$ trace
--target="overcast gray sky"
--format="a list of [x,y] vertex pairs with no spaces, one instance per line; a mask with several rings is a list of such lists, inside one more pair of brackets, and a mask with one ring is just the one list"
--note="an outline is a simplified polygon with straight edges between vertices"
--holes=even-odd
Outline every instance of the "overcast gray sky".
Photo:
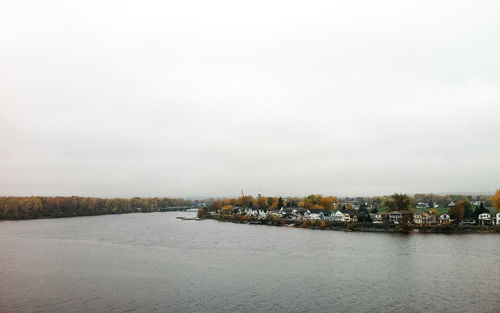
[[372,195],[399,192],[492,191],[500,186],[500,1],[213,1],[134,1],[2,0],[0,6],[0,193],[4,195],[74,195],[107,197],[154,196],[238,196],[240,192],[256,195],[259,182],[264,195],[304,195],[315,193],[338,195]]

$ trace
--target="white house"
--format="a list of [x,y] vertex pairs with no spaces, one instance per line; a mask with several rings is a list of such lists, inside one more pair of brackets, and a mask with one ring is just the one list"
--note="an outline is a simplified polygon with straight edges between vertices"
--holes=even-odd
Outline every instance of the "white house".
[[496,216],[496,220],[495,224],[498,225],[500,225],[500,213],[497,213]]
[[258,210],[250,208],[248,208],[246,212],[247,217],[248,216],[257,217],[259,215]]
[[382,216],[381,214],[370,214],[370,218],[372,219],[372,223],[375,224],[381,224],[383,223]]
[[307,218],[310,220],[320,220],[321,218],[321,214],[319,213],[315,213],[317,212],[312,213],[309,211],[308,211],[305,213],[309,212]]
[[484,225],[490,225],[491,223],[491,214],[487,213],[481,213],[483,214],[479,214],[478,220],[479,218],[479,224]]
[[349,214],[348,213],[344,213],[343,216],[343,221],[346,222],[350,222],[351,220],[351,218]]
[[391,222],[395,224],[398,224],[400,219],[402,218],[402,214],[401,213],[397,211],[394,211],[389,213],[389,222]]
[[449,214],[442,214],[441,216],[440,214],[439,221],[440,219],[440,224],[447,223],[449,223],[451,220],[451,218]]
[[342,222],[344,217],[343,213],[339,211],[336,211],[333,215],[333,220],[337,222]]
[[463,225],[474,225],[476,224],[476,220],[474,218],[470,217],[467,217],[463,219],[462,222]]

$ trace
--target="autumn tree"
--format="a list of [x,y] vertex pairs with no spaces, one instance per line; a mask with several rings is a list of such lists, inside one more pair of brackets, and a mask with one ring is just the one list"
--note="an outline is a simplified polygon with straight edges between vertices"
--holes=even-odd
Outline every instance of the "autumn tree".
[[448,213],[456,222],[463,220],[465,212],[464,203],[462,200],[454,205],[449,209]]
[[496,209],[497,212],[500,212],[500,189],[498,189],[495,194],[491,199],[493,205]]
[[384,202],[384,205],[392,211],[412,211],[412,201],[410,197],[405,194],[400,194],[396,193],[392,195]]
[[215,201],[214,201],[210,207],[211,211],[216,211],[216,212],[222,209],[222,201],[218,200],[217,200]]
[[238,202],[240,206],[244,208],[248,208],[253,199],[253,197],[251,196],[242,196],[240,197]]
[[258,197],[255,204],[255,207],[259,209],[265,209],[269,207],[269,204],[266,197],[261,197],[263,196],[259,197]]
[[334,208],[335,203],[339,203],[339,201],[337,197],[332,196],[328,196],[326,197],[322,197],[319,204],[325,209],[327,209],[331,211],[335,209]]

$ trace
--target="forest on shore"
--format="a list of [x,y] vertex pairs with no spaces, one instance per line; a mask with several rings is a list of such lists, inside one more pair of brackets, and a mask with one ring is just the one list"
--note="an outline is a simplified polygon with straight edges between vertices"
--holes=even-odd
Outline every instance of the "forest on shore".
[[32,196],[28,197],[0,197],[0,219],[25,219],[48,218],[82,216],[144,212],[154,212],[161,208],[184,206],[189,206],[195,202],[190,200],[175,198],[141,198],[137,197],[128,199],[126,198],[113,198],[109,199],[99,198],[73,196],[69,197],[53,197]]

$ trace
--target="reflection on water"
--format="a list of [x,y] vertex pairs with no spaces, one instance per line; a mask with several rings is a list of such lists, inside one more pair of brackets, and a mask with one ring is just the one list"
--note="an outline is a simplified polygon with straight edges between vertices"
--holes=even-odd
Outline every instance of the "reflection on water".
[[214,221],[181,221],[174,216],[192,216],[191,212],[169,212],[164,213],[113,215],[74,218],[0,222],[0,312],[146,312],[157,311],[180,312],[213,312],[218,311],[271,312],[498,312],[500,307],[500,235],[485,235],[393,234],[341,232],[222,223]]

